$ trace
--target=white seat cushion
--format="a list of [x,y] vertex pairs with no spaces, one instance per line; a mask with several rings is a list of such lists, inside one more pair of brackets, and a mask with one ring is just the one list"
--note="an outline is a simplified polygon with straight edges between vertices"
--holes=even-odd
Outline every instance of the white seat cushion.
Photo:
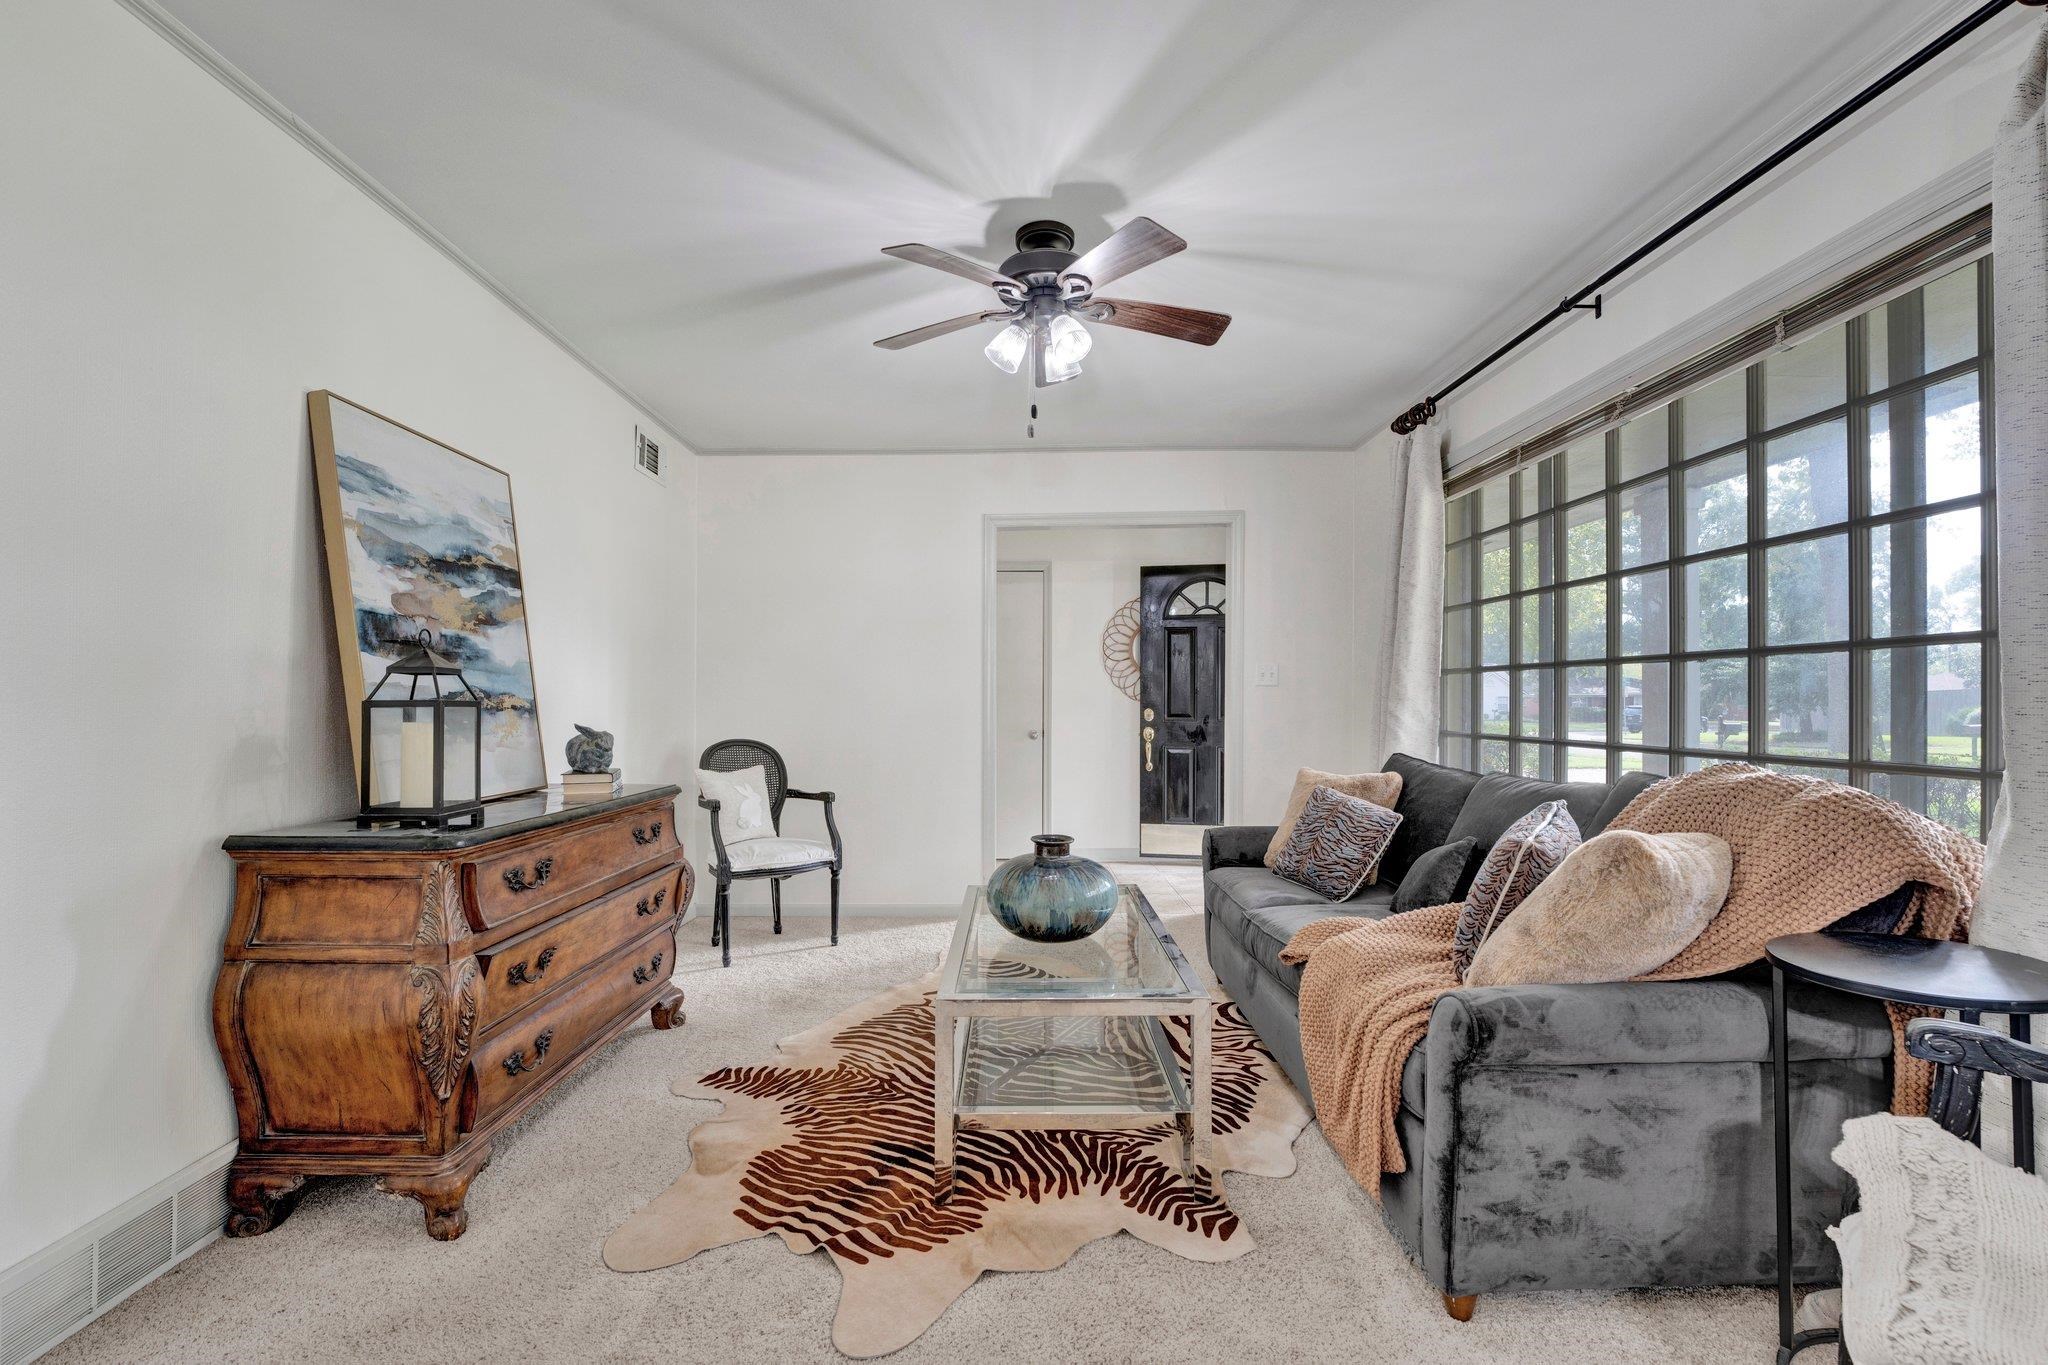
[[781,837],[753,838],[737,845],[727,844],[726,851],[729,866],[736,872],[805,865],[831,861],[834,855],[831,846],[811,840]]

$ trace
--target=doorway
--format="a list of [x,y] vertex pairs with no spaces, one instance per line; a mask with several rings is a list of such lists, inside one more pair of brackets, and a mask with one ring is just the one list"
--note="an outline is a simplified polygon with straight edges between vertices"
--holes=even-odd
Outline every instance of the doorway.
[[1228,713],[1225,693],[1227,566],[1215,564],[1142,567],[1138,643],[1140,682],[1140,856],[1199,857],[1204,829],[1223,823],[1224,733]]
[[1027,850],[1032,836],[1048,832],[1049,750],[1047,706],[1047,675],[1050,587],[1050,565],[1004,565],[997,571],[995,620],[997,653],[995,773],[996,847],[1001,850]]
[[[1199,855],[1202,829],[1235,816],[1242,794],[1240,764],[1222,756],[1242,754],[1242,621],[1232,631],[1232,647],[1209,651],[1214,672],[1205,697],[1182,697],[1188,731],[1172,732],[1163,748],[1155,715],[1155,769],[1168,759],[1183,780],[1169,819],[1165,787],[1158,791],[1161,819],[1141,818],[1143,753],[1139,671],[1133,661],[1112,662],[1115,638],[1138,633],[1144,567],[1181,566],[1205,571],[1193,591],[1220,608],[1226,584],[1231,616],[1244,599],[1242,513],[990,515],[984,518],[983,850],[986,867],[1029,849],[1028,834],[1051,831],[1073,836],[1075,851],[1104,862]],[[1033,587],[1042,587],[1041,634],[1029,637]],[[1183,639],[1192,663],[1198,636]],[[1198,788],[1195,765],[1207,782]]]

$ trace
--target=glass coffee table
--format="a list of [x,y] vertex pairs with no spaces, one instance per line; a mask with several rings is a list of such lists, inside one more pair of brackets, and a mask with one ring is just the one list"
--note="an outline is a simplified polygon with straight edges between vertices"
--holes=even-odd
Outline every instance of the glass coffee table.
[[[1144,1128],[1171,1121],[1180,1132],[1182,1164],[1195,1184],[1216,1181],[1211,1156],[1211,995],[1139,889],[1121,884],[1116,907],[1106,925],[1088,938],[1064,944],[1040,944],[1013,935],[994,918],[982,887],[969,888],[933,1004],[935,1023],[935,1198],[942,1202],[951,1194],[957,1128]],[[1162,1022],[1173,1015],[1189,1019],[1187,1072]]]

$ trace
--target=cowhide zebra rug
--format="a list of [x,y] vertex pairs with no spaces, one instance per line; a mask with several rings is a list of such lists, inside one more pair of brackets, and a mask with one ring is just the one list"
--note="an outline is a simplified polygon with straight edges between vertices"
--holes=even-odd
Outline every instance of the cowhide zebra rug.
[[[960,1131],[954,1192],[944,1206],[932,1203],[932,999],[937,974],[873,996],[826,1023],[783,1041],[769,1065],[722,1069],[673,1087],[676,1095],[721,1101],[727,1108],[691,1133],[692,1164],[675,1183],[608,1238],[603,1259],[615,1271],[644,1271],[675,1265],[703,1251],[772,1232],[795,1252],[827,1251],[843,1276],[832,1342],[851,1357],[883,1355],[915,1340],[986,1270],[1051,1271],[1089,1241],[1123,1231],[1195,1261],[1226,1261],[1252,1250],[1252,1240],[1229,1205],[1185,1179],[1172,1124],[1141,1130]],[[1219,1168],[1278,1178],[1294,1171],[1293,1142],[1308,1120],[1306,1108],[1232,1003],[1221,1003],[1213,1028],[1215,1159]],[[1185,1054],[1185,1026],[1169,1022],[1169,1038]]]

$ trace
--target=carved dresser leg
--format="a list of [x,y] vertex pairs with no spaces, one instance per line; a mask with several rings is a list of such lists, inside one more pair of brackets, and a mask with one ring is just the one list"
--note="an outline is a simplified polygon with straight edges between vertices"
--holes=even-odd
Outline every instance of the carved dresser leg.
[[388,1175],[380,1179],[379,1187],[389,1193],[415,1199],[422,1206],[427,1233],[436,1240],[451,1241],[460,1237],[467,1227],[466,1196],[473,1179],[488,1164],[489,1150],[484,1149],[473,1163],[460,1170],[424,1176]]
[[1478,1295],[1454,1296],[1444,1292],[1442,1299],[1445,1311],[1453,1319],[1459,1322],[1469,1322],[1473,1316]]
[[652,1026],[659,1030],[667,1030],[679,1027],[685,1023],[686,1015],[682,1007],[685,999],[684,991],[672,986],[653,1002],[651,1013]]
[[228,1183],[227,1196],[231,1211],[225,1226],[225,1235],[232,1237],[254,1237],[268,1232],[287,1217],[294,1202],[292,1198],[303,1186],[306,1177],[300,1174],[268,1171],[235,1171],[231,1172]]

